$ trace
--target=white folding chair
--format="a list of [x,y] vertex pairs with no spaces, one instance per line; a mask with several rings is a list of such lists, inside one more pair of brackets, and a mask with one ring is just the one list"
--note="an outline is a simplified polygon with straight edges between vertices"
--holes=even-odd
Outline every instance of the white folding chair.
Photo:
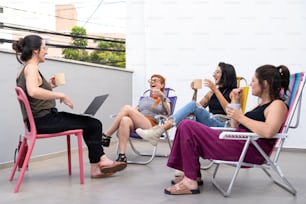
[[[245,140],[245,144],[240,157],[238,161],[212,160],[215,165],[215,169],[213,173],[212,182],[217,189],[225,196],[229,196],[231,194],[232,188],[240,170],[240,169],[245,167],[250,168],[259,168],[263,170],[270,179],[275,183],[294,195],[296,195],[296,190],[293,186],[287,179],[283,173],[278,163],[279,157],[285,141],[288,136],[289,136],[288,132],[290,128],[294,128],[298,127],[301,106],[302,94],[303,89],[305,84],[305,72],[297,73],[291,75],[289,91],[287,102],[289,109],[286,120],[282,127],[280,133],[275,135],[272,139],[276,139],[279,141],[275,143],[274,153],[266,154],[258,144],[257,141],[261,136],[254,133],[237,132],[229,131],[225,131],[221,133],[219,137],[220,139],[237,140]],[[217,173],[221,164],[226,164],[235,167],[234,175],[232,177],[227,188],[222,187],[215,177],[217,177]],[[265,160],[263,164],[257,165],[259,164],[245,163],[244,160],[246,153],[250,144],[253,144]],[[278,176],[278,181],[270,174],[269,170],[273,172]]]

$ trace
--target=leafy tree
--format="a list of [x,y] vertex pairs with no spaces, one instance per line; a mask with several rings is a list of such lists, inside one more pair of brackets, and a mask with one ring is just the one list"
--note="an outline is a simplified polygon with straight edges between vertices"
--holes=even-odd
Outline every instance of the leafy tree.
[[[71,33],[72,37],[72,46],[82,47],[81,48],[67,48],[63,49],[64,58],[76,60],[89,62],[101,64],[118,67],[125,68],[125,43],[108,41],[104,40],[98,41],[98,48],[102,49],[94,51],[89,54],[86,50],[86,45],[87,47],[88,42],[86,38],[79,38],[79,36],[86,37],[86,30],[82,27],[74,26]],[[84,49],[80,49],[83,47]]]
[[71,35],[76,37],[72,37],[73,41],[72,40],[72,45],[76,46],[85,47],[86,47],[88,43],[87,44],[87,39],[83,38],[78,38],[77,36],[87,37],[86,36],[86,29],[82,27],[74,26],[72,29]]
[[[85,48],[87,45],[87,39],[83,38],[78,38],[78,36],[86,37],[86,30],[82,27],[74,26],[72,29],[71,35],[73,36],[72,39],[72,45],[74,46],[83,47]],[[63,51],[64,58],[69,59],[84,61],[85,61],[86,57],[84,57],[89,55],[88,54],[84,49],[67,48],[66,47]],[[86,55],[84,56],[82,55]]]
[[[95,51],[91,53],[90,57],[92,61],[92,62],[110,65],[111,66],[121,67],[124,68],[125,66],[125,51],[123,52],[121,51],[126,49],[125,48],[125,43],[121,43],[105,41],[101,41],[98,43],[98,47],[102,49],[102,50],[103,51]],[[108,49],[113,50],[115,51],[105,51],[103,49]]]

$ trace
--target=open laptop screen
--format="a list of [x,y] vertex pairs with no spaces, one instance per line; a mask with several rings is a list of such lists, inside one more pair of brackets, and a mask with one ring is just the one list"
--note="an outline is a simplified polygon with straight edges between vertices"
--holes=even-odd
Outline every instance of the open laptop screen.
[[89,105],[85,111],[84,114],[86,114],[94,116],[98,110],[104,102],[109,95],[110,94],[106,94],[104,95],[96,96]]

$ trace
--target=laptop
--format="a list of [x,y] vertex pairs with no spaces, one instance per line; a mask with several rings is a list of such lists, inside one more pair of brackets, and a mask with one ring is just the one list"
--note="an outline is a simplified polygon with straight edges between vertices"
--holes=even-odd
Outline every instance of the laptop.
[[102,105],[109,95],[110,94],[106,94],[104,95],[96,96],[89,105],[85,111],[84,114],[89,115],[90,115],[94,116],[98,110]]

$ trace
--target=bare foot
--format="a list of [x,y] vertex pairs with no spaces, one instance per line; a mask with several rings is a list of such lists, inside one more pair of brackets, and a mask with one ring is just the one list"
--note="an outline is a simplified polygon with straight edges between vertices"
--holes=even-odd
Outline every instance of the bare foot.
[[104,156],[101,156],[100,161],[97,163],[91,163],[91,168],[90,173],[91,171],[91,177],[95,177],[101,174],[101,166],[111,166],[113,163],[113,161],[109,159],[106,155],[102,155]]
[[100,167],[105,166],[110,166],[115,162],[111,160],[105,155],[104,155],[102,156],[101,156],[99,164]]
[[100,174],[101,174],[101,170],[100,169],[99,163],[91,163],[90,166],[91,168],[90,169],[91,177],[95,177]]

